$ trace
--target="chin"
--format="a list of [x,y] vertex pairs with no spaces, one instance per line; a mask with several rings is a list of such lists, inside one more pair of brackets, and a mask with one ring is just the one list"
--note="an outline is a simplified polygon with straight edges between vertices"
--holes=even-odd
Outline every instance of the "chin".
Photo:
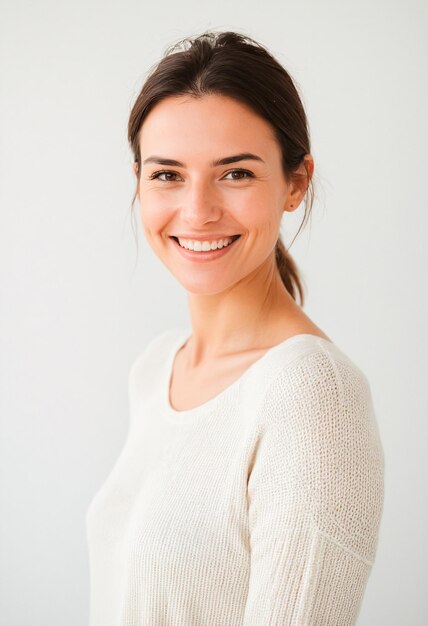
[[211,280],[206,274],[205,276],[201,275],[199,281],[196,276],[188,277],[179,276],[174,274],[175,277],[186,291],[195,295],[213,296],[219,294],[232,287],[235,281],[226,281],[224,276],[214,278]]

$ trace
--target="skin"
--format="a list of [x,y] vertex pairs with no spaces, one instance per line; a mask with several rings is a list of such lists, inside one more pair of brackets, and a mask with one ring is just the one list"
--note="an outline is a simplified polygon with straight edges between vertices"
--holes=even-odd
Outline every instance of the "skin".
[[[187,291],[192,331],[191,337],[176,355],[171,383],[171,404],[196,404],[205,401],[228,385],[267,349],[297,333],[312,333],[329,339],[308,317],[285,289],[275,263],[275,246],[284,212],[295,211],[303,199],[314,168],[313,157],[308,153],[297,172],[307,176],[286,182],[281,165],[281,152],[270,124],[244,104],[223,95],[206,95],[201,98],[182,96],[165,98],[150,111],[140,130],[141,172],[134,166],[141,219],[147,241],[162,262]],[[197,263],[182,257],[169,235],[199,234],[201,238],[212,240],[211,233],[240,234],[240,238],[224,256],[211,262]],[[250,152],[263,160],[248,160],[212,167],[214,159]],[[143,162],[153,155],[180,161],[182,166]],[[193,388],[205,390],[192,393],[187,382],[191,376]],[[231,173],[240,167],[254,175]],[[152,174],[160,171],[171,172],[151,179]]]

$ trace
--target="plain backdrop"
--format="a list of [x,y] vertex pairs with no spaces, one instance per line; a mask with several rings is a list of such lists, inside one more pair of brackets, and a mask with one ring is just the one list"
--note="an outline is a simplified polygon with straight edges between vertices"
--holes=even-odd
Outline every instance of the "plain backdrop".
[[[286,66],[300,90],[310,123],[317,195],[312,218],[290,248],[307,285],[305,311],[366,374],[370,382],[386,459],[386,494],[378,551],[358,622],[360,626],[423,626],[427,619],[426,567],[427,555],[426,443],[427,429],[427,252],[426,150],[427,146],[427,4],[422,1],[345,1],[217,2],[205,7],[196,0],[182,2],[1,0],[0,11],[0,173],[1,177],[0,266],[0,406],[1,412],[0,623],[9,626],[83,626],[88,624],[89,582],[85,521],[87,505],[108,474],[123,445],[128,427],[127,377],[132,362],[156,333],[188,321],[187,294],[152,252],[144,238],[137,207],[133,221],[130,206],[135,184],[126,134],[129,111],[147,73],[169,45],[181,38],[208,30],[237,30],[258,39]],[[283,237],[289,245],[303,217],[303,206],[283,219]]]

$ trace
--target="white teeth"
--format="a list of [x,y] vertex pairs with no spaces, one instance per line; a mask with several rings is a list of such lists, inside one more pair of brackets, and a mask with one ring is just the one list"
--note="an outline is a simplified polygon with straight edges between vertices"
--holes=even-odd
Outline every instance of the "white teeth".
[[213,250],[224,247],[228,246],[233,240],[232,236],[227,238],[221,239],[217,241],[205,241],[187,240],[179,238],[178,239],[180,246],[190,250],[197,251],[206,251]]

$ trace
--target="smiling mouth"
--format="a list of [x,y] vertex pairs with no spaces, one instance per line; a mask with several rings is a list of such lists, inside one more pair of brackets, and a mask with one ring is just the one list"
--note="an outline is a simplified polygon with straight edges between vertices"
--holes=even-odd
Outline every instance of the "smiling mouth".
[[[233,240],[226,246],[222,246],[225,248],[233,244],[236,240],[240,238],[241,236],[242,235],[239,234],[231,236],[231,240]],[[183,249],[188,250],[188,248],[186,248],[180,244],[178,237],[174,236],[170,236],[170,238],[176,241],[179,246]],[[206,251],[207,252],[213,252],[218,249],[218,250],[222,248],[216,248]],[[193,252],[194,251],[190,249],[189,251]],[[202,239],[200,243],[203,243]],[[209,240],[205,240],[203,241],[207,241]]]

